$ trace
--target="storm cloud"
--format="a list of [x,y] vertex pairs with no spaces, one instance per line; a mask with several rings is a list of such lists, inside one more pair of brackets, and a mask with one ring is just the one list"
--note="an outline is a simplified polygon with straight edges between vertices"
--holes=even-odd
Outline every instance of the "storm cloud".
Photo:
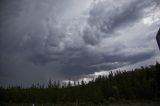
[[[2,0],[0,4],[0,77],[0,85],[7,85],[9,84],[14,85],[19,84],[30,85],[38,82],[45,83],[50,79],[60,80],[69,79],[76,76],[86,75],[105,70],[110,70],[119,68],[124,66],[131,65],[149,60],[155,61],[159,61],[159,53],[155,38],[157,32],[160,26],[160,4],[159,0],[111,0],[44,0],[34,0],[30,1],[26,0],[16,0],[12,1],[8,0]],[[154,64],[151,61],[150,64]]]

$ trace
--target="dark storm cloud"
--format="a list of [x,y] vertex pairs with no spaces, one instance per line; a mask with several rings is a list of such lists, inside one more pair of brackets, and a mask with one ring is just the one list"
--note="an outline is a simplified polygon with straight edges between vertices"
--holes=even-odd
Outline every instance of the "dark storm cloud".
[[[28,85],[34,82],[40,82],[45,83],[49,78],[58,79],[71,78],[75,76],[90,74],[98,71],[114,69],[127,65],[143,61],[153,57],[156,55],[155,51],[154,42],[148,33],[154,34],[159,23],[155,26],[146,27],[141,21],[147,14],[145,10],[153,6],[154,6],[153,10],[159,7],[159,0],[134,0],[136,1],[128,0],[118,0],[120,1],[106,0],[99,1],[83,0],[82,1],[74,0],[65,1],[59,0],[36,0],[32,1],[22,0],[11,1],[7,0],[3,0],[0,4],[0,43],[0,81],[1,85],[23,83]],[[139,36],[144,33],[144,38]],[[153,32],[147,31],[150,29],[154,30]]]
[[[113,37],[114,30],[116,30],[119,28],[124,28],[130,26],[132,26],[135,22],[144,17],[144,9],[156,3],[158,6],[158,3],[157,2],[153,0],[152,2],[147,0],[142,1],[138,0],[130,1],[132,0],[124,1],[117,1],[117,3],[113,3],[115,2],[110,0],[108,1],[104,1],[93,4],[92,8],[89,12],[90,18],[89,16],[88,21],[90,28],[89,30],[89,28],[84,31],[84,41],[85,39],[86,43],[93,44],[99,43],[101,39],[102,39],[105,37]],[[95,31],[94,33],[92,32]]]

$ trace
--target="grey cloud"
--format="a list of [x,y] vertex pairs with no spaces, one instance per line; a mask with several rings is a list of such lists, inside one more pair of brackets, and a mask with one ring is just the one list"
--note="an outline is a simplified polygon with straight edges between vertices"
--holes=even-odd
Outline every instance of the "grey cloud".
[[115,30],[123,28],[130,26],[137,21],[143,17],[144,17],[144,9],[148,8],[148,7],[153,5],[156,1],[154,0],[150,1],[146,0],[142,1],[138,0],[132,1],[133,0],[126,1],[122,0],[116,1],[115,0],[113,4],[113,1],[109,0],[110,1],[104,1],[97,3],[94,4],[89,12],[89,16],[88,20],[89,26],[91,28],[85,30],[84,33],[85,34],[84,39],[86,42],[87,43],[92,44],[100,42],[100,40],[101,40],[106,37],[113,37],[113,34]]
[[[149,41],[148,36],[144,36],[145,40],[142,42],[136,38],[140,35],[134,32],[136,30],[141,31],[138,33],[146,35],[149,31],[146,30],[148,28],[142,28],[145,32],[138,30],[142,26],[138,26],[139,22],[144,16],[144,10],[154,4],[158,4],[159,1],[154,0],[148,1],[147,0],[141,1],[140,0],[132,1],[104,1],[95,3],[93,2],[90,7],[86,8],[88,10],[81,10],[81,8],[77,8],[78,4],[85,4],[87,1],[80,1],[70,0],[65,2],[54,0],[46,0],[45,2],[41,0],[30,1],[22,0],[21,2],[17,1],[13,2],[3,1],[0,13],[2,17],[0,17],[0,65],[0,83],[5,85],[5,79],[8,84],[10,80],[14,80],[15,83],[21,83],[18,80],[26,81],[26,85],[35,82],[46,82],[49,78],[58,79],[71,78],[75,76],[90,74],[98,71],[114,69],[127,65],[147,60],[155,56],[155,48],[149,47],[146,42],[153,43],[154,41]],[[135,29],[132,31],[128,30],[130,29]],[[75,7],[73,3],[77,4]],[[26,78],[30,76],[30,79]],[[135,27],[136,24],[138,28]],[[137,41],[132,41],[136,39]],[[133,43],[137,42],[137,44]]]

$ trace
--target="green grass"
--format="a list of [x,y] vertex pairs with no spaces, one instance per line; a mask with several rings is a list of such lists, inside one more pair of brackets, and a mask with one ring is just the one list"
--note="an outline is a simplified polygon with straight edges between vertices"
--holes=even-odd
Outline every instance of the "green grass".
[[160,102],[156,102],[148,103],[144,103],[138,102],[140,103],[131,103],[125,104],[127,103],[121,104],[111,104],[107,106],[160,106]]
[[[157,102],[151,101],[124,101],[126,102],[119,101],[121,102],[117,102],[108,104],[103,105],[105,104],[94,105],[96,104],[84,104],[86,103],[75,105],[77,104],[34,104],[34,106],[160,106],[160,101],[155,101]],[[32,106],[32,104],[2,104],[4,105],[1,104],[0,106]]]

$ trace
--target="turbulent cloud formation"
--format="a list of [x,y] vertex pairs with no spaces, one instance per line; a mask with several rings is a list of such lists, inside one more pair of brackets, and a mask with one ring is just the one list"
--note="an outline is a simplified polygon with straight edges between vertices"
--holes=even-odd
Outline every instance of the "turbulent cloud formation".
[[104,70],[110,70],[150,60],[154,61],[158,61],[159,57],[158,49],[155,38],[157,32],[160,25],[160,4],[159,0],[111,0],[66,0],[68,1],[60,0],[35,0],[31,1],[25,0],[16,0],[12,1],[8,0],[2,0],[0,4],[0,70],[0,84],[3,85],[14,84],[12,85],[19,84],[29,85],[37,82],[46,83],[50,79],[60,79],[58,80],[68,79],[76,76],[80,76],[90,74]]

